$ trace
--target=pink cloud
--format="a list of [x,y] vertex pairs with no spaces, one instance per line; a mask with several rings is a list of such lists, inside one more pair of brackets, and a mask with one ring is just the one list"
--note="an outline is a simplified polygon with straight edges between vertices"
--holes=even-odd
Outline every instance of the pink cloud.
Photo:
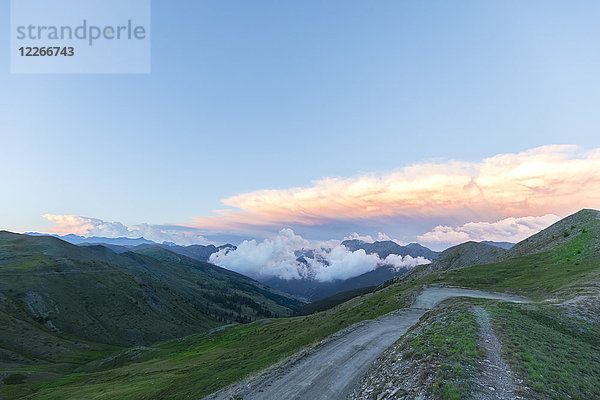
[[102,237],[115,238],[119,237],[134,238],[138,238],[142,237],[159,243],[168,242],[172,242],[183,245],[202,244],[207,244],[210,242],[200,234],[193,228],[185,228],[178,226],[173,226],[153,225],[144,223],[132,226],[126,226],[120,222],[108,222],[100,219],[71,215],[59,215],[47,214],[43,216],[56,225],[50,229],[51,232],[60,235],[74,234],[86,237]]
[[[72,234],[83,236],[87,236],[91,233],[97,230],[105,230],[107,226],[105,222],[98,219],[78,216],[74,215],[61,215],[45,214],[43,217],[56,224],[50,231],[53,233],[61,235]],[[120,223],[111,223],[115,224],[114,228],[111,231],[117,230],[122,231],[127,229]]]
[[417,237],[419,241],[427,245],[435,245],[440,244],[449,245],[453,245],[469,241],[494,241],[503,242],[503,241],[516,243],[534,234],[558,221],[561,217],[551,214],[539,217],[526,217],[516,218],[512,217],[491,223],[485,222],[472,222],[456,227],[438,225],[433,230]]
[[600,149],[585,151],[574,145],[556,145],[540,147],[519,153],[502,154],[475,162],[450,161],[441,163],[420,163],[390,173],[363,175],[351,178],[325,178],[308,187],[298,187],[280,190],[263,190],[240,194],[226,199],[222,203],[235,208],[217,211],[218,215],[194,218],[193,226],[211,230],[228,230],[276,227],[284,225],[320,226],[333,221],[388,219],[392,217],[431,218],[449,218],[466,221],[476,214],[498,219],[514,216],[557,214],[564,215],[585,207],[600,208]]

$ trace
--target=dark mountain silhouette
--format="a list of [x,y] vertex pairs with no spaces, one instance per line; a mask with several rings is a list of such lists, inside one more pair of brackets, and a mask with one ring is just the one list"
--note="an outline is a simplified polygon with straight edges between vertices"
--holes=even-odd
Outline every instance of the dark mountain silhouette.
[[393,254],[404,256],[402,257],[409,255],[413,257],[423,257],[429,260],[435,260],[440,253],[430,249],[417,243],[413,243],[403,246],[391,241],[378,241],[371,243],[369,243],[356,239],[342,241],[344,242],[341,243],[351,251],[362,249],[368,254],[378,254],[380,258],[385,259],[388,255]]

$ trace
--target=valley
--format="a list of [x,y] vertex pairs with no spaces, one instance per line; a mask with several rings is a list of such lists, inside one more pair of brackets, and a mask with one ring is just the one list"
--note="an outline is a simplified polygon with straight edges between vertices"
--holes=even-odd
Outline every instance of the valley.
[[[67,399],[89,398],[110,399],[117,395],[122,399],[203,397],[215,393],[214,398],[226,398],[240,388],[251,399],[273,390],[293,398],[311,388],[298,382],[312,380],[316,392],[333,379],[341,385],[336,392],[368,399],[374,393],[381,398],[417,398],[421,395],[442,399],[459,399],[477,390],[478,377],[485,371],[486,347],[480,344],[477,310],[483,310],[502,348],[502,358],[510,367],[521,397],[534,399],[593,398],[598,395],[596,382],[600,379],[600,350],[597,343],[598,325],[588,312],[599,304],[597,288],[600,277],[600,221],[596,210],[582,210],[507,250],[480,251],[480,245],[459,246],[441,253],[436,262],[418,267],[377,287],[319,312],[303,316],[261,319],[245,324],[234,323],[223,328],[137,347],[98,349],[56,375],[56,364],[5,365],[0,373],[14,383],[0,386],[0,392],[4,398]],[[502,299],[515,300],[520,303],[504,303]],[[331,365],[344,365],[349,367],[332,369]],[[544,338],[532,342],[529,337]],[[483,257],[487,263],[477,264]],[[337,380],[332,373],[341,373]]]

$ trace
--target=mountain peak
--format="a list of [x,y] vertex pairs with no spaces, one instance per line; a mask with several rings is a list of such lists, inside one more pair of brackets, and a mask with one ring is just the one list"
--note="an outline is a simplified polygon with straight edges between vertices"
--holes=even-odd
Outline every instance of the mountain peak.
[[474,265],[491,263],[500,259],[507,252],[503,248],[489,244],[472,241],[470,241],[451,247],[441,252],[437,258],[432,263],[417,267],[410,271],[406,276],[411,278],[415,278],[427,275],[433,273],[462,268]]

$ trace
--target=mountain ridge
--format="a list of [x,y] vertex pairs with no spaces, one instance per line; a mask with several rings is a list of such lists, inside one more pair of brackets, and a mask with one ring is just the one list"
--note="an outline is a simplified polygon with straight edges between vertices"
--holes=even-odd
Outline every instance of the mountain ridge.
[[440,253],[438,257],[431,263],[418,266],[409,271],[405,276],[398,279],[414,279],[434,273],[463,268],[474,265],[491,263],[498,260],[508,251],[500,247],[479,242],[469,241],[449,248]]
[[423,257],[429,260],[433,261],[440,253],[430,249],[417,243],[411,243],[407,245],[400,245],[392,241],[376,241],[372,243],[366,242],[359,239],[351,239],[345,240],[341,243],[343,245],[351,251],[356,251],[360,249],[364,250],[368,254],[377,254],[381,259],[385,259],[389,254],[396,254],[404,257],[408,255],[415,258],[418,257]]

